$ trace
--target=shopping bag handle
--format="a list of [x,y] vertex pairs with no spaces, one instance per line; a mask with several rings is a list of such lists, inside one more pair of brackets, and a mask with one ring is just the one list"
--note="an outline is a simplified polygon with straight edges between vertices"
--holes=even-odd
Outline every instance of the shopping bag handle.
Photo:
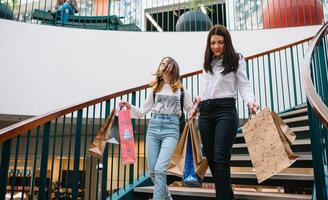
[[196,113],[193,117],[189,118],[188,119],[188,123],[190,121],[194,121],[196,119],[196,115],[197,115]]
[[121,106],[120,105],[119,110],[127,110],[130,109],[126,106]]
[[257,113],[258,113],[262,110],[259,106],[258,109],[256,113],[251,113],[249,109],[248,110],[248,116],[249,114],[248,119],[249,120],[253,118],[253,117],[257,115]]
[[[120,100],[119,101],[116,105],[117,106],[117,110],[129,110],[129,107],[126,105],[130,103],[126,101]],[[124,103],[126,102],[127,104]]]

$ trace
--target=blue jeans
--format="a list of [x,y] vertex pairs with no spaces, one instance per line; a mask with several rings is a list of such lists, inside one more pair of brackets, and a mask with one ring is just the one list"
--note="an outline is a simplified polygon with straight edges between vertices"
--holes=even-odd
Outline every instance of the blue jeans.
[[74,13],[75,13],[73,8],[72,7],[69,3],[66,2],[58,7],[60,8],[58,9],[61,15],[61,25],[64,26],[68,21],[68,19],[70,15],[74,15]]
[[148,163],[149,172],[151,178],[154,183],[154,187],[153,200],[171,200],[172,198],[168,189],[167,184],[167,169],[175,150],[179,137],[179,119],[177,115],[161,114],[155,114],[150,121],[148,127],[146,139],[146,147]]
[[237,133],[238,121],[237,113],[234,98],[222,98],[220,99],[212,99],[200,102],[200,106],[199,127],[201,135],[204,151],[206,157],[212,174],[215,180],[216,196],[216,200],[231,200],[235,199],[231,185],[230,163],[232,147]]

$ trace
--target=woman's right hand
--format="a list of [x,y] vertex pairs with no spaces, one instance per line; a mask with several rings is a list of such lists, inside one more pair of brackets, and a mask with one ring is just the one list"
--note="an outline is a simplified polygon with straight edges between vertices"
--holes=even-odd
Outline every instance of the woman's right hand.
[[197,96],[196,98],[195,96],[193,103],[193,107],[191,111],[189,112],[188,117],[190,119],[194,118],[196,115],[197,114],[199,105],[201,100],[199,96]]
[[196,107],[198,107],[201,101],[201,100],[200,96],[196,96],[194,99],[193,103],[195,103],[193,104],[198,106]]
[[126,108],[131,109],[131,106],[129,102],[125,101],[121,101],[120,103],[119,101],[119,106],[122,107],[128,107]]

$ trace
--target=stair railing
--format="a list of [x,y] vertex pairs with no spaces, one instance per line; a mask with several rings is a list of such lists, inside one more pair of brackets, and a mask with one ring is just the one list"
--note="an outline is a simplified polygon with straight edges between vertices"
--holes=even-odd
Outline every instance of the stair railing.
[[309,117],[313,164],[315,181],[315,199],[328,200],[328,182],[327,178],[328,174],[328,167],[327,169],[328,159],[328,130],[328,88],[327,90],[328,82],[328,42],[327,37],[328,23],[326,23],[318,32],[310,44],[305,54],[302,68],[302,80],[304,88],[305,89],[308,101],[308,113]]

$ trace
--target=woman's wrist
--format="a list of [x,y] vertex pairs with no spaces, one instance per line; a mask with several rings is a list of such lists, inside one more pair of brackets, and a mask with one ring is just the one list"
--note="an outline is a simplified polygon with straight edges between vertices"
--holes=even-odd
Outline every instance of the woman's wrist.
[[192,107],[192,111],[198,112],[199,111],[198,106],[198,104],[196,104]]

